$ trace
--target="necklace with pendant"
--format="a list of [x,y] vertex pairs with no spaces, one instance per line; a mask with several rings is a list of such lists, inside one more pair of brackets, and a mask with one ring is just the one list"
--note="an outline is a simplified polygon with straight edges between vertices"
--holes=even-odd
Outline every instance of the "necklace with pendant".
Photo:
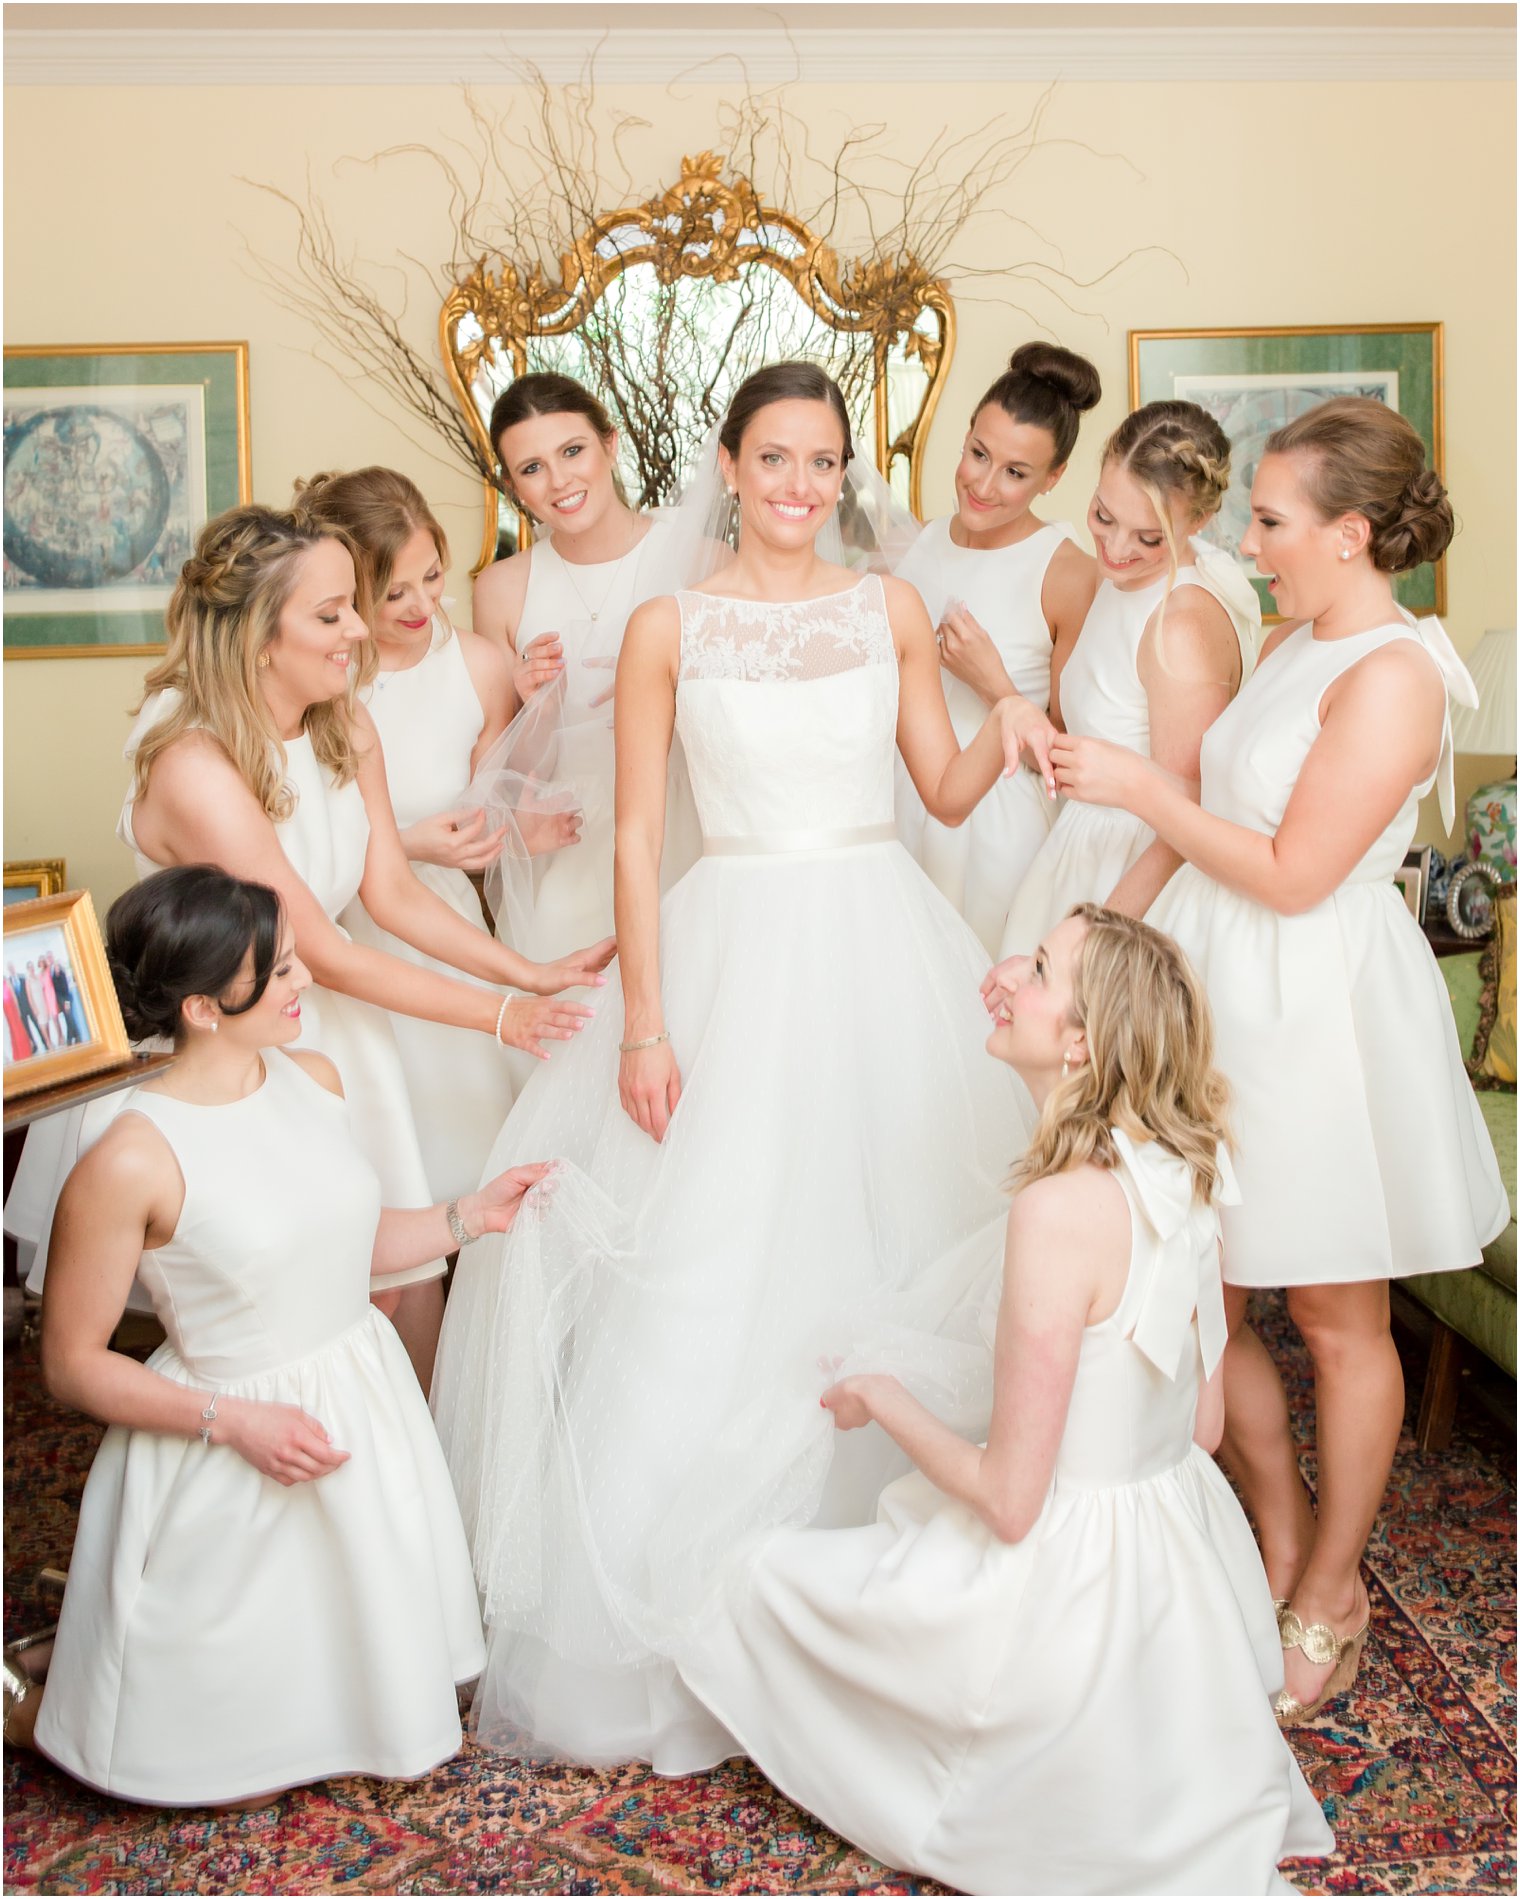
[[579,603],[591,622],[596,623],[616,588],[621,569],[629,556],[640,543],[642,537],[633,541],[615,561],[612,574],[595,609],[591,608],[575,579],[574,566],[560,555],[561,562]]

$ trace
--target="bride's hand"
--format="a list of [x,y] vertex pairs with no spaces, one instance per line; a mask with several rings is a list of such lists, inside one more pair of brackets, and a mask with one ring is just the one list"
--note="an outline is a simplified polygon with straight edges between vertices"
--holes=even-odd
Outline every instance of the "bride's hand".
[[628,1051],[621,1055],[619,1073],[619,1094],[622,1107],[641,1129],[657,1142],[662,1142],[681,1095],[681,1078],[676,1060],[668,1040],[647,1048]]
[[521,997],[510,1002],[501,1017],[499,1040],[507,1046],[516,1047],[545,1061],[550,1055],[539,1044],[545,1039],[570,1040],[592,1018],[594,1011],[587,1007],[551,997]]
[[551,1173],[554,1163],[547,1162],[523,1165],[506,1171],[485,1184],[475,1193],[461,1196],[458,1202],[458,1214],[466,1230],[474,1239],[489,1233],[504,1233],[511,1228],[523,1204],[526,1195]]
[[616,938],[609,937],[586,949],[575,951],[555,962],[536,965],[534,975],[520,986],[537,995],[549,996],[565,989],[585,986],[604,987],[607,979],[602,973],[616,954]]
[[1055,799],[1058,784],[1052,761],[1052,745],[1062,736],[1045,713],[1021,695],[1014,693],[1000,700],[997,705],[1008,776],[1014,774],[1025,760],[1039,777],[1048,798]]

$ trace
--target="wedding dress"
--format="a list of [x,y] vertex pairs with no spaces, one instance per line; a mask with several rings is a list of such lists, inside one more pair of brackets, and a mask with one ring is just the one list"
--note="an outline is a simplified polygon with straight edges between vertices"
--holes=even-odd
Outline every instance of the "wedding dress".
[[683,592],[676,716],[703,833],[703,855],[661,903],[661,997],[684,1092],[661,1145],[621,1110],[617,1090],[622,1001],[608,992],[593,1023],[527,1086],[505,1123],[487,1168],[539,1158],[563,1162],[542,1214],[462,1253],[440,1343],[433,1400],[482,1588],[490,1649],[472,1718],[486,1743],[602,1764],[637,1756],[672,1774],[699,1771],[738,1749],[678,1679],[668,1653],[693,1620],[721,1558],[759,1527],[870,1522],[880,1491],[906,1464],[879,1432],[838,1441],[817,1401],[840,1359],[869,1348],[880,1365],[897,1335],[973,1340],[981,1300],[1001,1261],[1005,1177],[1033,1118],[1022,1084],[985,1054],[984,948],[895,838],[893,808],[899,670],[880,580],[870,573],[831,596],[786,605]]

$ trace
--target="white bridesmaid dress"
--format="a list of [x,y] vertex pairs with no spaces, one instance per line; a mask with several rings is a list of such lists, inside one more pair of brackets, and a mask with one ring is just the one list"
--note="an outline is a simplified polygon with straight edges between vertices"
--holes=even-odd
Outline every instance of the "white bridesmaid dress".
[[1027,1139],[1030,1103],[1015,1076],[984,1053],[988,1024],[977,992],[986,952],[897,841],[892,808],[899,669],[880,579],[872,575],[830,597],[779,605],[683,593],[676,715],[704,832],[704,854],[661,904],[663,1011],[685,1091],[658,1146],[620,1108],[616,1084],[624,1015],[617,989],[605,993],[595,1019],[520,1095],[487,1166],[532,1153],[564,1159],[541,1216],[463,1253],[446,1311],[433,1388],[435,1413],[471,1540],[488,1622],[488,1664],[474,1702],[477,1735],[488,1744],[602,1763],[639,1756],[672,1774],[699,1771],[733,1752],[733,1740],[682,1687],[666,1651],[722,1559],[758,1524],[864,1522],[902,1458],[886,1442],[837,1445],[816,1399],[827,1381],[819,1359],[851,1352],[861,1326],[913,1313],[917,1332],[973,1331],[979,1294],[1001,1255],[1005,1174]]
[[[1008,1545],[916,1471],[887,1488],[870,1528],[786,1531],[756,1540],[732,1562],[713,1612],[678,1651],[683,1678],[781,1790],[881,1861],[974,1894],[1291,1892],[1275,1868],[1283,1857],[1329,1855],[1334,1840],[1273,1718],[1282,1660],[1269,1587],[1245,1516],[1221,1473],[1192,1440],[1200,1370],[1217,1363],[1225,1340],[1216,1210],[1193,1203],[1191,1171],[1167,1150],[1116,1131],[1117,1177],[1130,1205],[1133,1234],[1129,1277],[1115,1313],[1086,1330],[1050,1494],[1024,1540]],[[983,1324],[989,1352],[995,1325],[996,1281]]]
[[[1177,939],[1208,989],[1215,1023],[1217,1063],[1232,1087],[1243,1202],[1225,1215],[1225,1276],[1232,1285],[1272,1287],[1365,1281],[1470,1267],[1509,1221],[1509,1207],[1490,1139],[1464,1069],[1447,993],[1429,945],[1392,880],[1414,836],[1420,801],[1437,782],[1447,828],[1455,814],[1449,717],[1435,776],[1415,789],[1343,885],[1307,913],[1286,916],[1233,892],[1186,863],[1161,893],[1146,919]],[[1202,754],[1202,807],[1252,831],[1274,835],[1319,731],[1319,708],[1328,686],[1363,658],[1394,640],[1420,644],[1451,683],[1474,703],[1472,684],[1436,621],[1399,622],[1345,639],[1322,642],[1301,626],[1274,650],[1205,737]]]
[[[1049,709],[1053,641],[1041,601],[1050,561],[1064,542],[1077,543],[1074,531],[1066,523],[1048,523],[1012,546],[991,550],[961,548],[951,537],[951,516],[927,524],[895,571],[918,590],[936,627],[951,604],[962,602],[989,634],[1016,689],[1038,709]],[[900,760],[896,779],[899,834],[939,889],[968,921],[990,954],[996,956],[1004,935],[1010,904],[1035,856],[1050,833],[1056,810],[1035,773],[1025,769],[1010,778],[1000,778],[962,826],[950,828],[929,817]],[[987,717],[988,708],[970,686],[942,668],[945,696],[959,745],[968,746]]]
[[[471,757],[485,717],[459,642],[444,619],[435,617],[430,648],[419,663],[403,670],[379,673],[363,695],[381,738],[391,802],[400,828],[459,807],[471,776]],[[487,1153],[514,1095],[512,1076],[504,1050],[488,1034],[392,1011],[389,1018],[400,1056],[432,1200],[447,1200],[478,1187]],[[355,896],[340,919],[355,940],[457,981],[491,987],[380,928]],[[411,866],[418,879],[484,935],[487,927],[474,885],[464,871],[415,860]]]
[[[502,751],[508,763],[551,781],[558,798],[578,806],[584,820],[578,843],[532,860],[531,894],[526,902],[509,902],[498,911],[497,932],[522,954],[536,961],[550,961],[613,934],[614,761],[611,693],[624,630],[634,608],[680,584],[672,569],[670,528],[656,519],[638,544],[618,561],[571,565],[563,560],[548,537],[535,541],[515,644],[520,654],[535,637],[552,632],[561,638],[564,672],[561,681],[534,696],[507,734]],[[700,846],[680,746],[672,747],[661,885],[668,888],[692,863]]]
[[81,1781],[121,1799],[185,1806],[232,1800],[333,1775],[416,1776],[451,1756],[461,1741],[454,1684],[476,1675],[484,1657],[467,1545],[426,1404],[393,1327],[368,1301],[370,1257],[380,1209],[378,1181],[350,1135],[346,1105],[280,1052],[267,1053],[264,1084],[242,1101],[206,1108],[139,1088],[124,1105],[152,1122],[172,1148],[185,1183],[184,1204],[172,1239],[143,1255],[139,1273],[168,1336],[147,1365],[173,1382],[231,1398],[299,1406],[318,1419],[350,1459],[329,1475],[285,1488],[225,1446],[114,1425],[106,1432],[86,1485],[55,1649],[35,1738],[40,1749]]
[[[1103,739],[1150,757],[1148,698],[1138,670],[1139,649],[1147,626],[1168,590],[1165,576],[1146,588],[1124,592],[1107,579],[1101,584],[1059,681],[1060,704],[1065,730],[1074,735]],[[1106,902],[1116,885],[1154,841],[1154,833],[1128,811],[1064,801],[1052,829],[1012,899],[998,957],[1031,953],[1048,931],[1080,901]],[[1240,647],[1242,682],[1251,672],[1260,635],[1260,608],[1248,579],[1232,560],[1194,539],[1193,564],[1178,568],[1171,592],[1197,586],[1219,601],[1229,616]]]
[[[372,1004],[314,984],[303,993],[299,1045],[326,1054],[340,1070],[355,1139],[380,1179],[383,1204],[396,1208],[435,1205],[414,1126],[405,1077],[388,1013]],[[274,826],[282,851],[333,923],[356,896],[364,869],[370,827],[360,787],[354,779],[339,787],[314,754],[309,737],[303,734],[285,742],[287,780],[298,794],[293,812]],[[59,1192],[74,1164],[120,1110],[120,1095],[33,1124],[11,1198],[23,1197],[38,1240],[27,1287],[40,1293],[45,1278],[48,1237]],[[141,738],[170,711],[176,693],[170,687],[146,700],[129,737],[125,754],[130,766]],[[132,826],[133,798],[129,791],[119,819],[117,836],[133,851],[140,880],[163,868],[138,848]],[[442,1258],[383,1280],[385,1291],[443,1275],[446,1262]],[[141,1287],[134,1287],[131,1306],[141,1310],[146,1302]],[[8,1202],[7,1230],[13,1216]]]

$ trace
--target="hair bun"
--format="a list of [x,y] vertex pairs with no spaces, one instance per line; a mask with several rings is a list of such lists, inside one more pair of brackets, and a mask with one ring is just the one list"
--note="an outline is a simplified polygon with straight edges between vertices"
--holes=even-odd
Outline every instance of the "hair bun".
[[1425,467],[1406,482],[1397,511],[1381,525],[1375,526],[1368,546],[1374,565],[1385,572],[1403,573],[1441,557],[1456,531],[1454,517],[1444,483],[1433,469]]
[[160,983],[145,975],[142,970],[108,953],[109,968],[127,1035],[135,1042],[156,1038],[172,1039],[178,1026],[180,1004]]
[[1090,410],[1100,401],[1102,392],[1100,378],[1094,366],[1082,356],[1058,345],[1036,341],[1023,345],[1012,353],[1008,367],[1010,373],[1043,381],[1056,390],[1063,400],[1080,413]]

